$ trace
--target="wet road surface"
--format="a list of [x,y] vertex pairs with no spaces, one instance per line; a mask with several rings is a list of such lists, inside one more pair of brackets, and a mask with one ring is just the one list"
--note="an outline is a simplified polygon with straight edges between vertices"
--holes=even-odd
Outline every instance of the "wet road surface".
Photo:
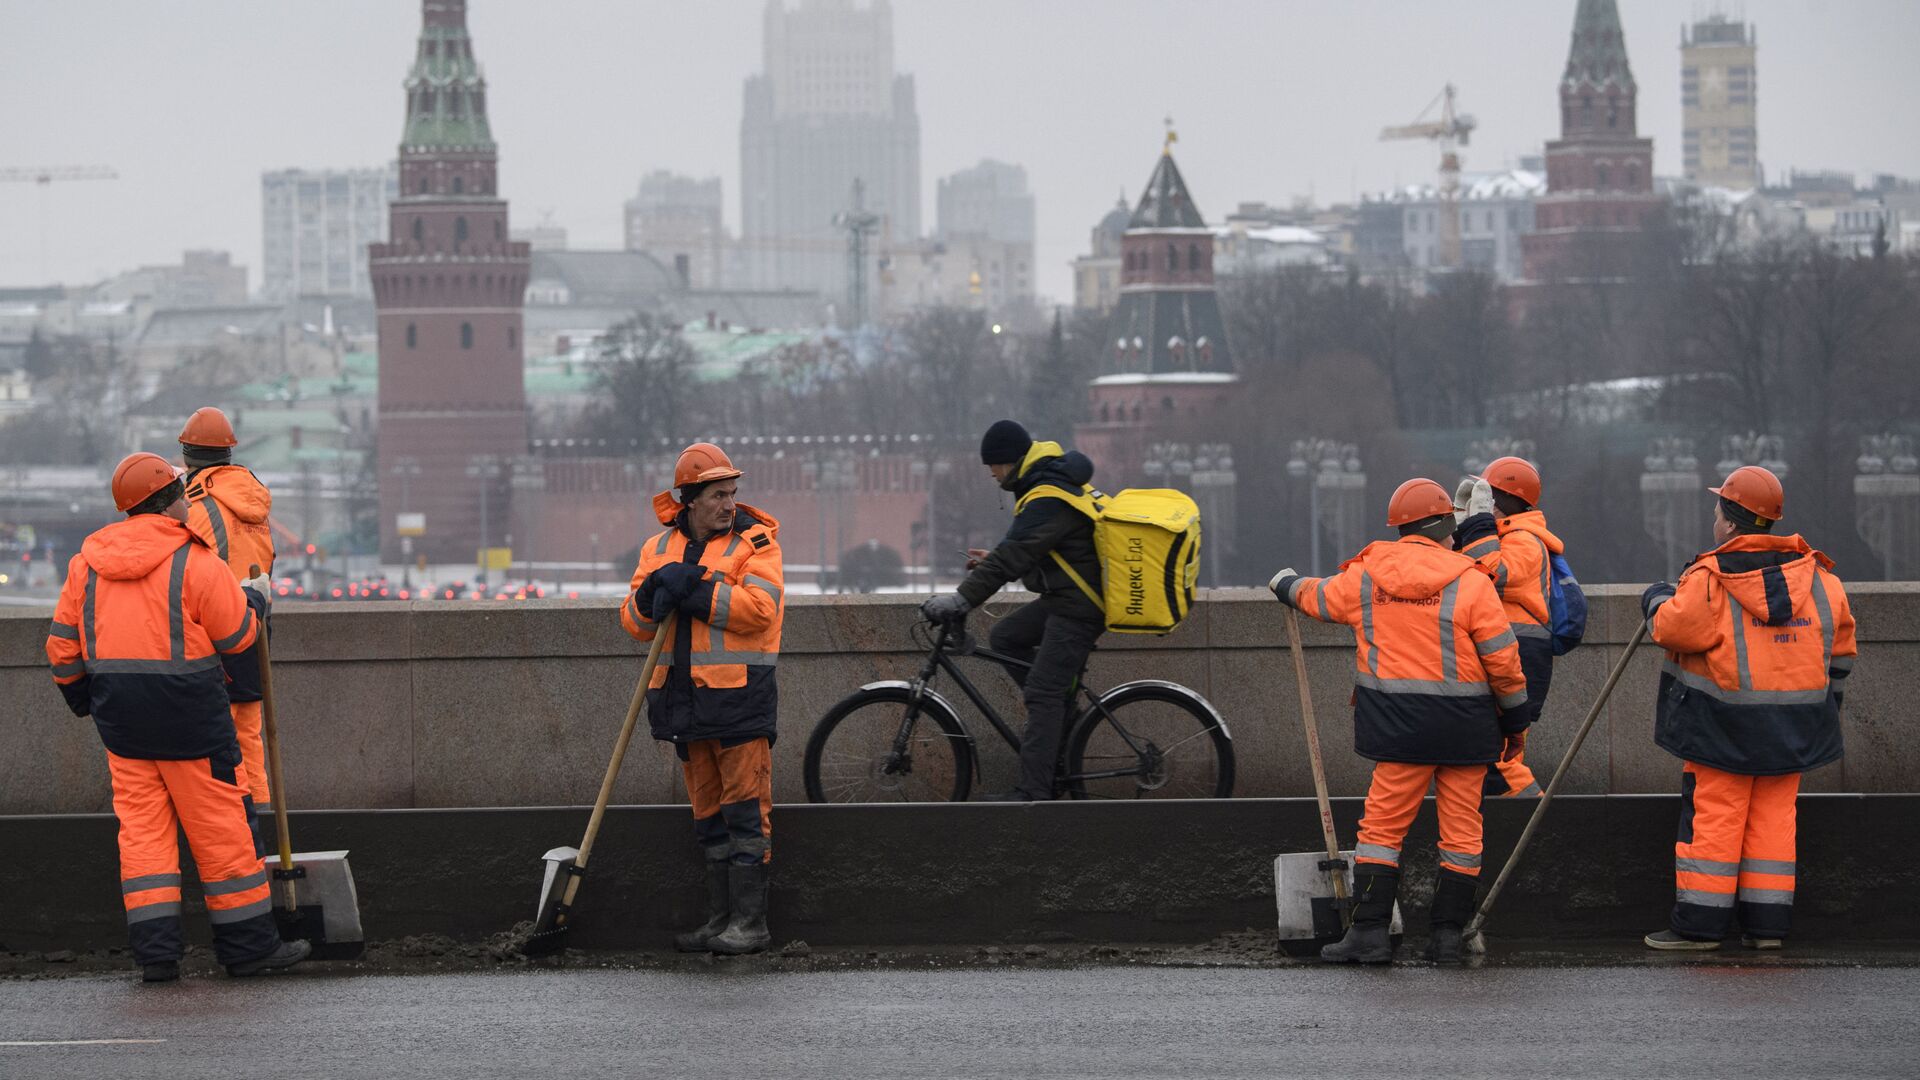
[[1739,1078],[1830,1076],[1852,1079],[1920,1076],[1920,969],[1709,965],[1391,970],[1284,968],[1258,970],[1106,967],[1026,970],[901,970],[779,973],[748,964],[682,970],[529,970],[437,975],[344,975],[315,970],[248,982],[209,976],[151,988],[122,975],[0,983],[0,1077],[410,1077],[1030,1077],[1635,1077]]

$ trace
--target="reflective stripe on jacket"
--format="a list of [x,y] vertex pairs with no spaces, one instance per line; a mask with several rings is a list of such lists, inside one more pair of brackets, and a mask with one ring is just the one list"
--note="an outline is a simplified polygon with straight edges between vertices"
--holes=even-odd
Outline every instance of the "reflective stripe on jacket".
[[1808,770],[1838,760],[1843,750],[1838,712],[1857,651],[1855,625],[1846,593],[1825,555],[1811,548],[1800,536],[1740,535],[1696,559],[1682,575],[1673,595],[1655,600],[1650,629],[1653,640],[1667,650],[1656,716],[1655,743],[1682,759],[1744,775],[1777,775]]
[[1408,535],[1395,542],[1374,542],[1329,578],[1297,578],[1289,588],[1288,602],[1312,618],[1354,627],[1356,644],[1355,750],[1373,760],[1423,764],[1484,764],[1497,759],[1508,720],[1528,700],[1516,641],[1491,582],[1473,560],[1422,537]]
[[238,750],[219,655],[251,648],[259,623],[249,599],[216,555],[193,537],[184,524],[163,515],[143,514],[109,525],[89,536],[70,563],[45,647],[54,678],[77,716],[91,714],[107,749],[124,757],[146,759],[196,759]]
[[[784,615],[784,579],[777,520],[763,512],[738,503],[732,529],[698,543],[688,533],[684,512],[664,522],[672,527],[642,543],[639,562],[620,616],[623,627],[637,640],[650,643],[657,629],[650,610],[643,610],[642,587],[653,572],[668,563],[687,562],[702,566],[708,572],[671,628],[648,692],[648,718],[655,738],[677,742],[774,736],[777,710],[776,672]],[[704,613],[688,621],[685,614],[689,607]]]
[[[233,465],[216,465],[197,470],[187,475],[188,529],[226,563],[236,580],[247,580],[252,565],[271,575],[277,557],[269,520],[272,502],[270,490],[248,469]],[[223,657],[231,700],[243,703],[262,699],[257,653],[251,650]]]

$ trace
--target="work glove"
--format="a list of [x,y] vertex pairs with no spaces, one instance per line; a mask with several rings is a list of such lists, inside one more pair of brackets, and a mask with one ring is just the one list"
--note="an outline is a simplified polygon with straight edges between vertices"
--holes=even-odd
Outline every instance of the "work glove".
[[1658,604],[1675,595],[1677,590],[1674,584],[1663,581],[1657,581],[1644,590],[1641,599],[1641,606],[1644,618],[1651,619]]
[[251,590],[258,594],[270,607],[273,596],[272,582],[270,576],[264,572],[256,576],[240,581],[242,588]]
[[1467,476],[1462,479],[1457,486],[1452,501],[1455,511],[1456,526],[1469,516],[1467,505],[1477,478],[1472,476]]
[[706,567],[692,563],[678,562],[664,565],[653,571],[642,585],[642,592],[651,592],[647,603],[654,622],[659,622],[680,607],[706,575]]
[[1524,750],[1527,739],[1527,728],[1517,732],[1503,735],[1503,744],[1499,759],[1502,762],[1509,762],[1520,756]]
[[1466,513],[1468,517],[1480,514],[1492,515],[1495,511],[1493,493],[1490,485],[1485,479],[1475,477],[1465,504]]
[[1282,603],[1290,603],[1289,596],[1293,583],[1299,579],[1300,575],[1291,567],[1280,569],[1268,582],[1268,587]]
[[949,593],[936,596],[923,603],[920,610],[923,618],[936,625],[945,625],[962,621],[970,610],[970,603],[957,593]]

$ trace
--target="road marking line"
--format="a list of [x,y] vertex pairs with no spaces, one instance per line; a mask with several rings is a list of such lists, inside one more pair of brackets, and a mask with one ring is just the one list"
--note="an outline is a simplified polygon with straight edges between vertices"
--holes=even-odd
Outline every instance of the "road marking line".
[[11,1041],[0,1041],[0,1047],[67,1046],[116,1045],[137,1044],[153,1044],[164,1043],[169,1040],[154,1038],[111,1038],[105,1039],[55,1040]]

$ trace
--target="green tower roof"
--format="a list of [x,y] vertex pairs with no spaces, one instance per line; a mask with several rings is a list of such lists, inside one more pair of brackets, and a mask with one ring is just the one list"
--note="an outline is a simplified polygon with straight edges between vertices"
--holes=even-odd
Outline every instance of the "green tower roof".
[[1635,88],[1626,50],[1619,14],[1615,0],[1579,0],[1568,61],[1562,84],[1570,87],[1585,84],[1603,88],[1610,83],[1630,91]]
[[413,65],[404,83],[409,105],[402,145],[445,147],[492,151],[495,147],[486,115],[485,79],[474,58],[465,20],[465,0],[422,0],[423,25]]

